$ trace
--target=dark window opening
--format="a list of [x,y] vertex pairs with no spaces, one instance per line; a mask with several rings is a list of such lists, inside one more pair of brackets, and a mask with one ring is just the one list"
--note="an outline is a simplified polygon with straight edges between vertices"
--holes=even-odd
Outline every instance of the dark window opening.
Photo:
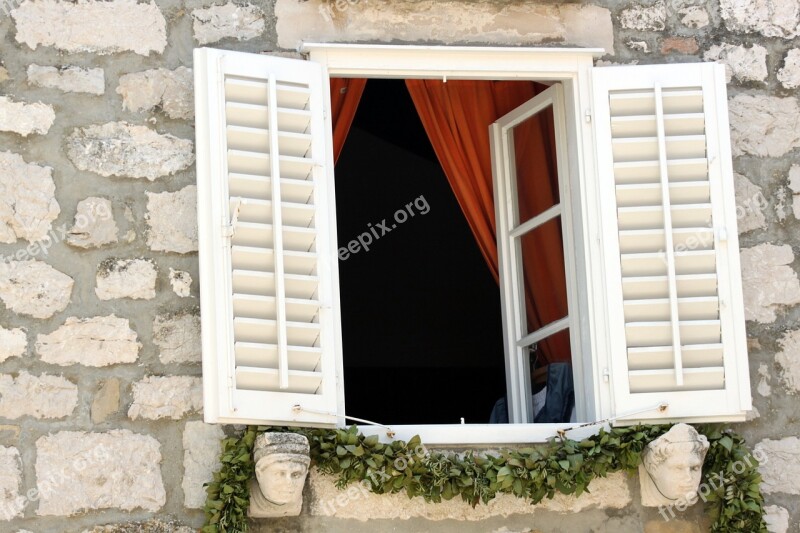
[[[350,415],[389,424],[461,423],[487,423],[494,403],[506,393],[500,293],[434,153],[403,80],[369,80],[335,171],[338,242],[340,249],[357,242],[339,263],[346,412]],[[365,232],[372,238],[367,250],[358,239]]]

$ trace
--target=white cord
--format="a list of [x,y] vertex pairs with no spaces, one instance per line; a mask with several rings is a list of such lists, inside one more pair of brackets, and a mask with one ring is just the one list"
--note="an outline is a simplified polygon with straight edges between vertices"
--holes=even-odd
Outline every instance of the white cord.
[[337,417],[338,418],[351,420],[384,428],[389,438],[393,438],[395,434],[391,427],[375,422],[347,415],[341,415],[334,413],[305,408],[298,404],[293,406],[292,410],[296,412],[301,411],[318,414]]

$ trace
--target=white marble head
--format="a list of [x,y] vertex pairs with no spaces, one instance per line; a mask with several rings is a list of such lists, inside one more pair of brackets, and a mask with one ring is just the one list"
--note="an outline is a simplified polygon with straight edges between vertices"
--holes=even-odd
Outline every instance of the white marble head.
[[310,450],[308,441],[305,436],[292,433],[263,433],[257,437],[254,448],[255,480],[251,482],[249,515],[253,517],[299,516],[302,505],[302,493],[310,462]]
[[700,435],[693,427],[686,424],[677,424],[666,433],[648,444],[643,452],[642,463],[639,470],[643,505],[655,507],[680,503],[690,505],[696,502],[698,489],[702,474],[702,467],[709,445],[708,441],[704,435]]

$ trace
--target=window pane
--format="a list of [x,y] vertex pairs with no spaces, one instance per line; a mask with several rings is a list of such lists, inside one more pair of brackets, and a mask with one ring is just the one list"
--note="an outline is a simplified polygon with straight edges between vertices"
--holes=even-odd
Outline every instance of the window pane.
[[519,214],[518,223],[522,223],[540,214],[554,205],[560,203],[556,156],[553,111],[552,107],[548,107],[521,123],[513,129],[514,149],[517,181],[516,185]]
[[[527,321],[527,333],[534,332],[547,325],[568,316],[566,280],[561,225],[561,217],[556,217],[521,236],[517,241],[519,255],[522,265],[522,283],[524,287],[525,307],[524,311]],[[553,335],[538,344],[545,360],[549,362],[570,361],[569,335]]]

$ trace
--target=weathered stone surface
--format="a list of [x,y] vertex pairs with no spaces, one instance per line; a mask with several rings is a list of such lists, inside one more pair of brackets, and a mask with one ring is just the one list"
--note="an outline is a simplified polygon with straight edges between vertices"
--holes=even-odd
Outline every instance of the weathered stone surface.
[[128,411],[128,416],[133,420],[140,418],[155,420],[166,418],[177,420],[189,414],[199,412],[202,408],[202,382],[200,378],[188,376],[148,376],[133,384],[133,402]]
[[77,404],[78,390],[75,384],[60,376],[44,374],[37,377],[22,370],[16,378],[9,374],[0,374],[0,417],[14,419],[26,416],[31,416],[38,419],[64,418],[71,415]]
[[173,363],[201,363],[200,318],[196,314],[188,313],[181,313],[172,315],[156,315],[153,324],[153,342],[159,349],[159,357],[162,363],[166,364]]
[[201,44],[211,43],[227,38],[233,38],[237,40],[247,40],[257,37],[263,33],[265,28],[264,13],[259,7],[250,4],[238,5],[231,1],[221,6],[217,5],[202,9],[195,9],[192,13],[194,38]]
[[645,54],[650,53],[650,49],[649,44],[645,41],[639,41],[632,39],[628,39],[626,42],[626,46],[631,49]]
[[220,425],[212,424],[206,424],[201,421],[190,421],[186,423],[183,435],[184,461],[184,477],[182,483],[185,507],[198,509],[203,508],[206,500],[206,494],[203,484],[212,481],[214,472],[219,469],[220,442],[225,435]]
[[643,31],[661,31],[665,29],[665,25],[667,14],[666,5],[664,1],[659,1],[650,6],[642,5],[633,5],[620,13],[619,20],[622,28]]
[[800,494],[800,438],[792,436],[778,440],[766,439],[755,445],[754,452],[755,457],[764,457],[767,459],[760,461],[759,470],[762,476],[762,482],[761,487],[763,492],[768,494],[775,493]]
[[689,28],[696,29],[700,29],[709,25],[710,21],[708,12],[704,7],[698,6],[688,6],[677,11],[682,16],[680,20],[683,25]]
[[54,0],[25,0],[11,14],[16,24],[16,40],[35,50],[39,45],[50,46],[69,52],[93,52],[101,54],[130,51],[146,56],[153,52],[162,53],[166,46],[166,21],[155,2],[141,3],[136,0],[81,0],[77,2]]
[[74,282],[72,278],[55,269],[45,262],[34,260],[18,261],[0,262],[0,298],[7,308],[17,313],[31,316],[35,318],[47,318],[66,308],[69,303],[72,289]]
[[143,522],[131,522],[115,524],[111,524],[100,526],[96,526],[91,529],[86,529],[81,533],[195,533],[195,529],[188,526],[184,526],[174,521],[166,521],[159,519],[153,519]]
[[101,367],[119,363],[131,363],[136,361],[141,344],[137,340],[137,333],[130,328],[129,319],[119,318],[113,315],[81,319],[76,317],[68,317],[62,327],[47,335],[39,334],[35,346],[36,351],[44,362],[64,366],[76,364],[93,367]]
[[508,516],[514,514],[532,514],[541,510],[569,513],[577,513],[584,509],[595,507],[621,509],[631,504],[631,496],[625,474],[617,473],[593,480],[592,493],[583,493],[578,499],[572,495],[557,494],[552,500],[545,499],[535,506],[511,494],[499,494],[487,504],[474,507],[458,498],[438,503],[427,503],[421,498],[410,499],[402,493],[376,495],[357,483],[342,491],[335,486],[336,477],[322,474],[313,468],[308,475],[311,497],[310,514],[316,516],[329,516],[364,521],[369,518],[392,519],[424,518],[430,520],[451,520],[471,521],[482,520],[495,516]]
[[700,49],[696,39],[693,37],[668,37],[663,40],[661,48],[661,53],[665,55],[675,52],[680,54],[691,55],[695,54]]
[[155,297],[155,286],[157,274],[156,266],[153,260],[147,259],[126,259],[111,258],[104,261],[99,265],[96,280],[96,287],[95,292],[99,299],[104,300],[119,298],[144,299],[151,299]]
[[105,86],[104,71],[100,68],[84,68],[76,66],[67,66],[59,68],[51,66],[43,66],[32,64],[27,68],[27,78],[30,85],[48,88],[55,88],[64,92],[85,93],[100,95],[104,94]]
[[762,46],[755,44],[749,48],[745,46],[738,46],[726,43],[711,47],[704,55],[705,61],[717,61],[726,65],[726,79],[729,84],[734,76],[739,82],[765,82],[768,72],[766,63],[767,49]]
[[738,94],[729,101],[729,111],[731,130],[732,151],[734,156],[749,155],[761,157],[780,157],[800,145],[800,130],[797,126],[800,122],[800,110],[797,99],[792,97],[784,98],[751,94]]
[[789,39],[796,37],[800,32],[800,3],[796,0],[720,0],[720,12],[726,26],[730,31],[746,33],[757,32],[768,37],[778,37]]
[[21,155],[6,151],[0,153],[0,243],[15,243],[19,239],[24,239],[32,242],[46,238],[52,227],[52,223],[60,213],[60,207],[55,198],[55,185],[52,176],[52,168],[25,162]]
[[2,83],[10,79],[8,71],[5,67],[0,66],[0,83]]
[[25,506],[25,498],[19,494],[22,487],[22,476],[20,455],[18,449],[13,447],[0,446],[0,521],[7,521],[22,515],[22,512]]
[[764,211],[768,204],[762,192],[761,188],[755,185],[744,176],[734,172],[734,181],[735,195],[737,210],[737,217],[738,233],[742,234],[755,229],[762,229],[767,227]]
[[193,184],[175,192],[146,193],[148,198],[146,220],[149,227],[147,234],[147,243],[151,250],[181,253],[188,253],[198,250],[197,221],[197,188]]
[[120,392],[120,380],[116,378],[110,378],[102,383],[95,394],[91,407],[91,419],[94,424],[99,424],[103,422],[119,410]]
[[134,112],[149,111],[159,107],[169,117],[175,119],[191,119],[194,115],[193,90],[193,79],[192,70],[182,66],[174,70],[170,70],[162,68],[128,74],[121,76],[116,92],[123,96],[123,107]]
[[187,139],[182,139],[169,134],[162,135],[145,126],[131,124],[124,122],[111,122],[101,125],[94,125],[74,130],[67,138],[66,153],[78,169],[91,171],[106,177],[111,176],[138,178],[146,178],[151,181],[163,176],[171,175],[190,166],[194,160],[193,142]]
[[800,165],[793,165],[790,169],[788,183],[790,189],[793,193],[793,202],[792,206],[794,215],[796,219],[800,220]]
[[705,533],[709,530],[699,524],[685,520],[673,519],[666,521],[662,519],[652,520],[645,523],[643,533]]
[[0,325],[0,363],[11,357],[17,357],[23,355],[27,348],[27,337],[25,332],[22,328],[6,329]]
[[158,511],[165,503],[166,497],[160,469],[161,457],[159,442],[151,436],[134,433],[128,430],[113,430],[106,433],[91,433],[75,431],[64,431],[40,437],[36,442],[36,476],[40,497],[37,515],[68,516],[87,511],[102,509],[116,508],[128,511],[139,508],[152,512]]
[[800,303],[800,283],[796,274],[790,265],[794,259],[791,246],[787,245],[779,246],[771,244],[763,244],[750,248],[742,248],[741,253],[741,264],[745,311],[745,319],[765,323],[775,322],[776,312],[781,306]]
[[344,9],[337,8],[337,3],[320,0],[301,2],[294,0],[277,0],[274,8],[277,21],[278,47],[295,50],[301,42],[371,41],[384,42],[401,41],[405,42],[482,43],[497,45],[513,45],[543,43],[557,43],[576,46],[602,47],[610,54],[614,54],[614,33],[610,10],[592,5],[525,2],[494,2],[486,1],[466,2],[454,0],[397,0],[390,2],[347,2]]
[[758,393],[762,396],[767,397],[771,395],[771,385],[770,387],[771,375],[768,365],[762,362],[759,366],[758,371],[759,381],[756,389]]
[[178,296],[184,298],[190,296],[191,285],[192,283],[192,278],[189,272],[177,270],[170,268],[169,279],[174,293]]
[[791,330],[785,332],[779,341],[782,351],[777,353],[775,359],[782,369],[781,378],[788,392],[792,394],[800,392],[800,330]]
[[39,102],[30,104],[22,102],[17,102],[6,96],[0,96],[0,131],[13,132],[25,137],[32,133],[41,134],[47,134],[55,119],[55,113],[52,106]]
[[771,533],[787,533],[789,526],[789,515],[788,510],[782,507],[773,505],[763,507],[765,511],[764,518],[767,526],[767,530]]
[[795,48],[790,50],[789,50],[785,58],[784,66],[777,72],[777,78],[783,85],[787,89],[794,89],[800,86],[800,48]]
[[98,197],[88,197],[78,203],[73,227],[69,230],[66,240],[68,244],[82,248],[95,248],[118,241],[118,228],[114,219],[111,202],[107,199]]

